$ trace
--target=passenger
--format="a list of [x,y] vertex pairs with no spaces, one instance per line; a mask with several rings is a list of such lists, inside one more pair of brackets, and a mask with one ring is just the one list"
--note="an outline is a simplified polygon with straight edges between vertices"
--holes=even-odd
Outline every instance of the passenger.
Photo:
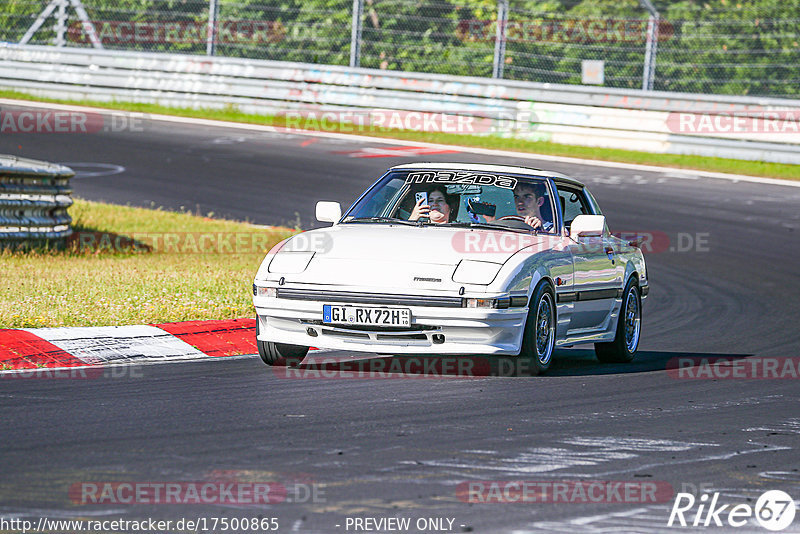
[[447,194],[445,186],[436,186],[427,193],[428,200],[428,204],[423,204],[424,200],[420,199],[415,205],[413,210],[409,218],[410,221],[416,221],[423,217],[428,217],[432,223],[439,224],[455,221],[458,213],[458,195]]

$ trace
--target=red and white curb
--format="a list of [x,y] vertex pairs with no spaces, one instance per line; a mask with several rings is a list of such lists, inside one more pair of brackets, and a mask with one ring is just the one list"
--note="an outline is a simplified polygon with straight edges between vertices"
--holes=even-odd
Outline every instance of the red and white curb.
[[122,364],[154,363],[178,360],[192,360],[217,357],[235,356],[256,353],[254,318],[211,321],[193,321],[147,325],[21,329],[0,329],[0,373],[11,373],[41,369],[66,368]]

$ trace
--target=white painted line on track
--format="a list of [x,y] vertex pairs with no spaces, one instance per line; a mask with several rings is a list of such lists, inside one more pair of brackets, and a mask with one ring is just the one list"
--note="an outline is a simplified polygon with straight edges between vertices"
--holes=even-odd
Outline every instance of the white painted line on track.
[[[681,173],[687,176],[694,176],[738,182],[743,182],[794,187],[800,187],[800,181],[796,181],[678,168],[626,163],[530,153],[442,144],[419,142],[414,141],[415,146],[443,150],[458,149],[464,153],[545,161],[661,173]],[[391,139],[332,132],[310,131],[244,123],[146,113],[141,112],[144,118],[158,121],[264,132],[277,132],[362,142],[379,143],[400,146],[409,144],[410,140]],[[50,103],[0,98],[0,105],[23,106],[70,111],[80,111],[104,114],[139,113],[122,110]]]
[[684,460],[674,460],[655,462],[621,469],[589,474],[576,474],[573,476],[585,478],[616,476],[622,474],[656,468],[664,468],[673,467],[679,465],[713,461],[724,461],[747,454],[765,453],[769,453],[788,450],[793,450],[792,447],[784,446],[771,446],[753,442],[752,445],[761,445],[763,447],[749,450],[744,450],[721,454],[713,455],[707,455],[696,458],[692,458]]
[[208,357],[207,355],[182,340],[159,328],[147,325],[131,325],[129,326],[50,328],[22,329],[47,341],[88,364],[96,365],[119,361],[138,362],[144,360],[170,360]]

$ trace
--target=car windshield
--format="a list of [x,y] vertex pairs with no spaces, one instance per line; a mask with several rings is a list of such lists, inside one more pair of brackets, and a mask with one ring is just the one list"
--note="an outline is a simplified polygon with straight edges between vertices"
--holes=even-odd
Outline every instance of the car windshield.
[[531,217],[538,219],[541,224],[535,224],[538,232],[553,232],[555,220],[551,195],[545,178],[472,171],[403,169],[389,172],[362,197],[344,216],[343,223],[375,222],[383,223],[448,225],[452,226],[487,225],[500,229],[531,231]]

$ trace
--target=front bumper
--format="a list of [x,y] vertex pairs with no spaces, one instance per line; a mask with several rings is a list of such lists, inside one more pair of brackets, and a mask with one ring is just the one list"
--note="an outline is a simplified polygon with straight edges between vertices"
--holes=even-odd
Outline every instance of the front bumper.
[[[259,324],[259,340],[337,350],[399,354],[518,354],[528,307],[519,307],[502,309],[454,307],[453,302],[461,297],[434,297],[425,305],[410,298],[387,306],[409,308],[413,324],[407,329],[322,324],[323,305],[343,301],[339,298],[330,300],[316,295],[307,300],[266,297],[253,297]],[[353,305],[385,305],[380,303],[348,302]],[[379,299],[392,299],[395,297],[375,295]]]

